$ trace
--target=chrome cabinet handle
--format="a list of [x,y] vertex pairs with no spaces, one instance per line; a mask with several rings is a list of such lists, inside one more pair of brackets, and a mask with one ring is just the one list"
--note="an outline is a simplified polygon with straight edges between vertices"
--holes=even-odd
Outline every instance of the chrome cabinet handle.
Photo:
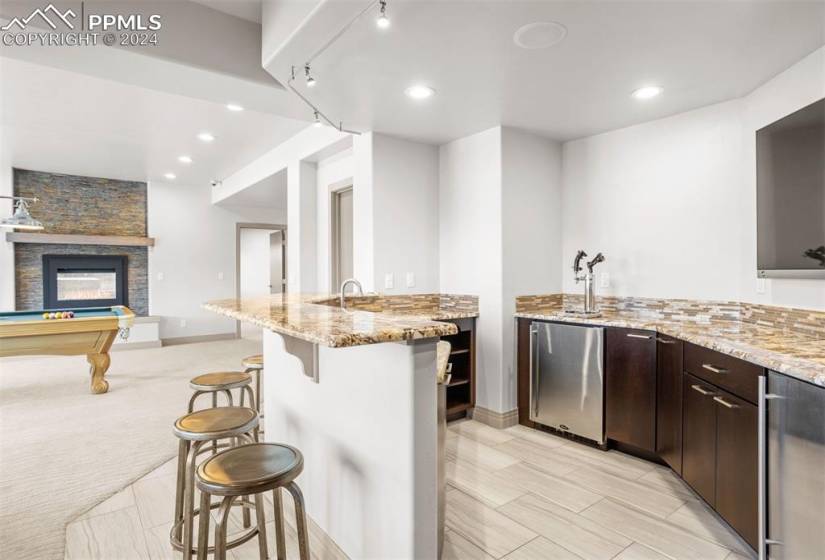
[[728,373],[728,370],[725,368],[719,368],[714,366],[710,364],[702,364],[702,368],[717,374],[721,374]]
[[732,409],[739,408],[739,405],[734,404],[727,401],[724,398],[716,396],[712,398],[716,402],[726,407],[727,408]]
[[672,340],[663,339],[659,337],[656,338],[657,342],[664,344],[675,344],[676,341]]
[[703,395],[708,396],[716,394],[712,391],[708,391],[703,388],[699,385],[693,384],[695,385],[691,385],[691,388],[696,391]]
[[529,387],[530,391],[530,405],[532,409],[532,414],[533,418],[537,418],[539,409],[538,388],[539,379],[538,368],[538,360],[535,355],[534,347],[537,341],[538,332],[538,328],[535,324],[531,324],[530,329],[529,357],[530,367],[530,383]]
[[627,333],[626,336],[630,338],[647,339],[651,339],[654,338],[650,335],[642,335],[630,333]]

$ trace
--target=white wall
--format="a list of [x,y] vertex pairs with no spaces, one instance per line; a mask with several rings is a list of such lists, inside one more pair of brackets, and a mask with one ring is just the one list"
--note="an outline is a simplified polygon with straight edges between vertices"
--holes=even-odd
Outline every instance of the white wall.
[[502,370],[502,284],[501,143],[501,129],[497,127],[442,145],[439,150],[439,238],[440,292],[479,295],[479,316],[477,323],[476,401],[478,406],[494,410],[502,410],[503,381]]
[[319,161],[317,165],[317,194],[316,198],[317,210],[316,224],[317,228],[317,290],[322,293],[331,293],[337,291],[337,287],[330,287],[331,276],[330,271],[330,244],[331,240],[330,225],[330,205],[331,187],[338,188],[346,182],[352,182],[354,177],[354,160],[352,148],[349,148]]
[[[156,245],[149,250],[149,300],[150,314],[161,316],[160,337],[166,338],[235,333],[235,322],[202,309],[200,304],[209,300],[235,297],[236,245],[236,222],[265,223],[286,223],[286,217],[281,210],[258,208],[227,208],[211,204],[209,187],[149,182],[148,187],[148,234],[156,239]],[[163,280],[157,276],[162,273]]]
[[517,295],[560,292],[562,284],[562,223],[561,208],[562,186],[561,180],[562,150],[560,143],[504,126],[502,130],[502,294],[503,386],[500,411],[512,410],[516,405],[515,313],[515,299]]
[[[5,240],[5,231],[11,230],[0,230],[0,273],[0,311],[15,311],[14,252],[14,244]],[[0,195],[13,196],[13,173],[10,158],[11,154],[6,144],[5,131],[0,127]],[[13,212],[13,202],[3,198],[0,202],[0,216],[4,217],[11,216]],[[31,209],[36,217],[36,207]]]
[[[579,247],[591,253],[603,251],[608,260],[597,269],[610,274],[611,288],[599,288],[598,293],[637,296],[749,301],[798,307],[825,308],[825,280],[767,280],[764,293],[759,293],[756,272],[755,130],[825,96],[825,47],[812,54],[745,97],[663,119],[566,143],[563,156],[563,260],[565,270]],[[581,291],[566,271],[563,286],[566,292]]]
[[[372,133],[373,164],[372,175],[374,284],[377,290],[386,293],[432,293],[439,289],[439,238],[438,189],[439,181],[438,148],[432,145],[409,141],[381,134]],[[384,282],[388,274],[393,275],[393,287],[388,287]],[[407,274],[414,275],[414,287],[407,284]],[[360,214],[354,210],[354,222],[360,219]]]

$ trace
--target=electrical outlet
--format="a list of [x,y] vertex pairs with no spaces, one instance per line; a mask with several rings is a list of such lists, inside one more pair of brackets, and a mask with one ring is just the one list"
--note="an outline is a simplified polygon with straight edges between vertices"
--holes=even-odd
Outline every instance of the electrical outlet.
[[609,288],[610,286],[610,276],[608,272],[602,272],[600,276],[600,287],[603,288]]
[[180,322],[180,327],[182,328],[186,328],[187,324],[187,323],[186,319],[181,319]]
[[756,293],[759,294],[765,294],[766,292],[766,279],[764,278],[757,278],[756,289]]
[[224,279],[224,273],[222,272],[218,272],[217,277],[218,281],[223,281]]
[[406,275],[406,287],[410,288],[415,287],[415,273],[411,272],[407,272]]
[[386,273],[385,276],[384,288],[387,289],[393,289],[394,287],[394,274],[392,273]]
[[157,275],[157,280],[159,281],[163,281],[164,279],[164,273],[162,272],[158,272]]

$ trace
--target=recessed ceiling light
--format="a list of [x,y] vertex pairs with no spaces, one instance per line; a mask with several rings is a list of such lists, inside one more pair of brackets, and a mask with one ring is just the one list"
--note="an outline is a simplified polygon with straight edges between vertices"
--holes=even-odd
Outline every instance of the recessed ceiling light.
[[659,86],[646,86],[635,90],[632,94],[632,96],[637,99],[649,99],[655,97],[659,95],[663,92],[663,88]]
[[212,134],[208,132],[203,132],[199,134],[198,133],[197,138],[200,140],[204,142],[211,142],[215,140],[215,136]]
[[547,48],[559,43],[567,36],[567,28],[560,23],[552,21],[550,22],[536,22],[525,25],[521,27],[514,33],[513,40],[516,45],[522,48],[529,50]]
[[169,180],[173,180],[176,179],[176,175],[173,173],[166,173],[165,172],[164,177]]
[[193,160],[192,159],[191,157],[186,155],[182,155],[177,158],[179,162],[186,164],[191,164]]
[[225,106],[229,111],[236,112],[240,112],[244,110],[244,107],[238,104],[234,103],[229,103]]
[[430,87],[422,85],[415,85],[410,87],[405,90],[405,94],[409,97],[413,99],[427,99],[435,94],[435,90]]

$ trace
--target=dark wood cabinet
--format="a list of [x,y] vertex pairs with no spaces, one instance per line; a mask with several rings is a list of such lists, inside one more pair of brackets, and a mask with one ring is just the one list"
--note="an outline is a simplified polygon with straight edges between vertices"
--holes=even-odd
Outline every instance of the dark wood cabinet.
[[683,382],[683,449],[682,478],[713,507],[715,503],[716,479],[716,404],[712,398],[717,395],[717,389],[685,372]]
[[605,334],[605,419],[606,435],[609,439],[651,452],[655,452],[656,408],[656,347],[655,334],[649,331],[617,328],[608,328]]
[[720,392],[714,399],[716,406],[716,479],[715,510],[755,549],[758,542],[758,519],[757,515],[758,501],[758,411],[757,406],[720,390]]
[[682,400],[683,344],[681,340],[657,334],[656,358],[657,362],[657,376],[656,389],[657,393],[656,414],[656,453],[663,460],[678,474],[682,475]]
[[452,344],[450,360],[451,368],[451,380],[447,387],[447,420],[455,420],[465,417],[468,411],[474,407],[475,401],[475,319],[470,318],[452,321],[459,329],[458,334],[441,337]]

